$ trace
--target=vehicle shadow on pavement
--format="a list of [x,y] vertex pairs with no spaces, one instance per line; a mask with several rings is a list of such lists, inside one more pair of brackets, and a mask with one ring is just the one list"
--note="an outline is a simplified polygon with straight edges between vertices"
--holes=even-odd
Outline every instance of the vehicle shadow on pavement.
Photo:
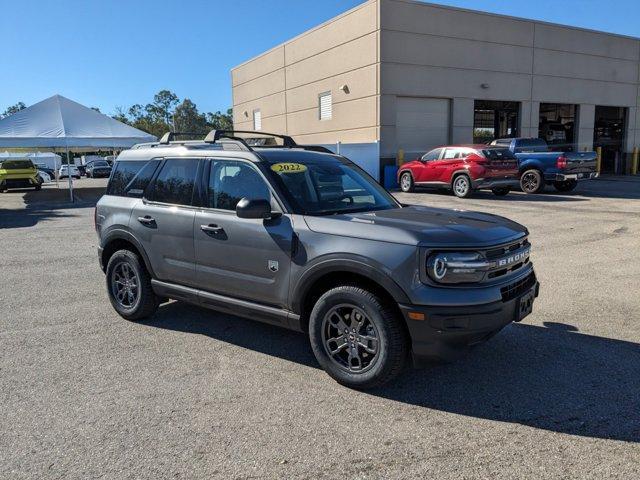
[[417,371],[408,371],[395,383],[370,393],[404,403],[478,418],[519,424],[560,433],[640,443],[640,344],[578,333],[574,327],[564,324],[547,322],[544,327],[524,324],[513,324],[487,343],[477,348],[466,357],[458,362]]
[[152,318],[142,323],[149,326],[182,332],[204,335],[231,344],[310,367],[319,368],[307,339],[303,334],[282,328],[194,306],[181,302],[171,302],[161,306]]
[[[490,420],[520,424],[560,433],[633,442],[640,441],[640,344],[582,334],[568,324],[546,323],[544,327],[524,324],[512,324],[501,333],[460,360],[451,364],[433,366],[420,370],[407,369],[396,381],[369,394],[412,405]],[[155,316],[144,324],[152,327],[203,335],[238,346],[314,368],[319,368],[305,336],[295,332],[229,315],[222,314],[177,302],[162,305]]]
[[[462,199],[463,201],[470,200],[491,200],[499,202],[585,202],[589,199],[581,198],[577,198],[574,196],[565,194],[559,195],[555,195],[551,192],[538,194],[527,194],[517,191],[511,191],[508,195],[500,197],[495,195],[489,191],[481,190],[473,193],[473,195],[467,199]],[[398,191],[393,193],[401,195],[419,195],[425,194],[450,196],[455,199],[456,197],[449,192],[441,190],[428,190],[417,190],[410,194],[406,194]],[[403,202],[407,204],[412,202]]]
[[0,194],[0,200],[7,195],[22,195],[22,201],[23,205],[17,208],[3,208],[0,203],[0,229],[23,228],[35,226],[42,221],[46,221],[58,218],[63,218],[73,216],[65,210],[93,207],[104,193],[104,187],[84,188],[77,193],[75,202],[71,203],[68,199],[68,190],[51,188],[38,191],[31,190],[11,190],[9,194]]

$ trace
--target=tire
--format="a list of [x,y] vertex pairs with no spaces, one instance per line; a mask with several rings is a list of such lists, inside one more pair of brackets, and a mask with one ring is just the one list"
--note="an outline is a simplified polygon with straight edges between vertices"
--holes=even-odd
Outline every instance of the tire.
[[545,184],[541,172],[535,169],[531,169],[523,172],[520,179],[520,185],[523,192],[529,194],[534,194],[542,192],[544,189]]
[[558,182],[554,182],[554,186],[557,191],[562,192],[568,192],[572,191],[576,188],[578,184],[577,180],[565,180],[567,181]]
[[42,187],[42,186],[41,182],[40,184],[38,184],[34,187],[35,189],[35,191],[40,191]]
[[493,194],[497,196],[506,196],[510,192],[510,188],[508,187],[498,187],[492,189]]
[[[310,316],[309,327],[310,342],[316,358],[324,370],[337,382],[350,388],[359,389],[367,389],[380,386],[394,379],[402,370],[405,364],[408,352],[408,338],[402,320],[391,305],[386,304],[380,297],[356,285],[343,285],[334,288],[323,294],[315,304]],[[344,333],[343,328],[352,331]]]
[[473,191],[470,179],[468,175],[464,174],[460,174],[453,179],[451,187],[454,194],[456,196],[459,198],[467,198],[471,195]]
[[[108,262],[106,272],[106,281],[109,298],[113,307],[119,315],[128,320],[135,321],[144,319],[154,314],[158,307],[159,301],[152,288],[150,276],[138,255],[129,250],[119,250],[112,255]],[[130,282],[128,287],[123,287],[122,280]]]
[[400,177],[400,187],[403,192],[408,193],[413,192],[415,187],[414,181],[411,173],[407,171],[402,173]]

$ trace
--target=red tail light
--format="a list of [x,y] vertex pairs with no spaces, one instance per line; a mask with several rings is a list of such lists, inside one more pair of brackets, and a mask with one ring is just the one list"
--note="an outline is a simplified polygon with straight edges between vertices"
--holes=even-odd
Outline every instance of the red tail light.
[[556,165],[558,169],[565,169],[567,166],[567,159],[566,157],[561,155],[557,159]]

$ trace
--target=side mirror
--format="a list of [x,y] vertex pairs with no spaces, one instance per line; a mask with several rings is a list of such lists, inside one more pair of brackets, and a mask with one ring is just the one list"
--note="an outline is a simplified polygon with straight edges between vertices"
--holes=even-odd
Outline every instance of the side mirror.
[[269,201],[265,199],[249,199],[245,197],[238,202],[236,209],[236,213],[239,218],[252,219],[269,219],[273,217],[271,210],[271,205]]

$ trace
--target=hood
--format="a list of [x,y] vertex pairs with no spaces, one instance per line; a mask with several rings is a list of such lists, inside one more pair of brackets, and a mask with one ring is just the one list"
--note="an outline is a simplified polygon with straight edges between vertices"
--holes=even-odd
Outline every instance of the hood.
[[529,233],[524,226],[503,217],[485,213],[418,206],[408,206],[402,208],[360,213],[320,216],[304,216],[307,224],[311,230],[315,232],[367,239],[373,239],[385,242],[434,247],[477,247],[490,246],[511,241]]

